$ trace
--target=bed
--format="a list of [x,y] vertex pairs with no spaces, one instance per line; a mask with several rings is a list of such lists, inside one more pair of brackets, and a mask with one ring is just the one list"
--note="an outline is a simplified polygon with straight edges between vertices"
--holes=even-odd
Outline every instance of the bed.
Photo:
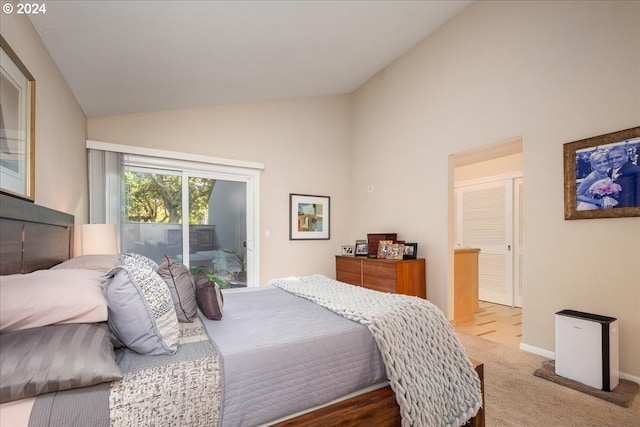
[[[328,310],[310,296],[304,298],[292,289],[297,285],[285,281],[256,289],[225,291],[224,321],[211,321],[200,313],[193,323],[180,323],[178,354],[188,347],[196,360],[205,361],[196,373],[177,375],[174,368],[169,373],[174,382],[172,388],[184,388],[184,394],[193,394],[178,412],[192,414],[191,418],[181,418],[180,425],[240,425],[315,426],[374,425],[378,426],[411,425],[407,420],[401,421],[402,410],[397,397],[385,375],[385,352],[380,352],[372,339],[370,330],[362,324]],[[0,199],[0,275],[27,274],[51,268],[68,260],[72,251],[73,216],[2,195]],[[120,396],[114,391],[114,385],[128,382],[116,379],[30,398],[29,412],[36,406],[52,405],[51,400],[62,401],[64,405],[56,416],[74,417],[68,414],[70,406],[86,412],[78,415],[83,422],[101,412],[86,403],[89,396]],[[174,356],[142,356],[126,349],[116,354],[122,371],[141,374],[143,384],[153,383],[162,358]],[[268,344],[283,339],[279,354],[273,349],[258,353],[247,351],[248,344],[234,338],[234,331],[225,332],[224,324],[233,324],[235,328],[251,330],[254,334],[247,339],[253,344]],[[216,393],[221,395],[219,412],[207,421],[197,417],[188,405],[205,406]],[[269,334],[269,322],[277,311],[281,319],[279,330],[287,329],[289,339]],[[260,384],[255,379],[266,375],[258,363],[250,365],[252,359],[263,360],[271,374],[276,373],[279,380]],[[304,340],[303,346],[319,354],[322,347],[331,351],[315,360],[295,346],[293,340]],[[481,408],[465,425],[484,426],[484,409]],[[36,421],[47,417],[30,414],[32,425],[53,425],[49,407],[48,421]],[[483,388],[483,365],[473,361],[475,379]],[[197,374],[197,372],[213,372],[217,365],[219,370],[222,392],[210,378],[216,375]],[[295,368],[298,362],[311,367],[312,376],[304,380],[299,377],[302,368]],[[0,405],[0,416],[4,416],[23,399]],[[158,398],[152,400],[151,411],[172,406]],[[300,403],[294,402],[296,396],[305,392],[305,388],[318,388]],[[311,312],[311,318],[301,323],[291,322],[292,310],[295,317]],[[105,416],[91,424],[109,423],[109,408],[100,403]],[[264,308],[265,320],[251,319],[260,307]],[[208,383],[202,391],[192,384],[205,377]],[[121,412],[128,416],[135,411],[121,401]],[[130,418],[119,425],[152,424],[147,421],[135,422]],[[345,366],[355,366],[358,373],[346,370]],[[361,343],[357,350],[350,347],[353,342]],[[130,393],[139,393],[137,382],[135,386]],[[268,409],[265,416],[258,413],[264,408]],[[150,395],[155,396],[163,390],[156,390]],[[220,353],[222,357],[214,358],[214,353]],[[207,356],[196,356],[204,351]],[[347,377],[353,377],[346,386]]]

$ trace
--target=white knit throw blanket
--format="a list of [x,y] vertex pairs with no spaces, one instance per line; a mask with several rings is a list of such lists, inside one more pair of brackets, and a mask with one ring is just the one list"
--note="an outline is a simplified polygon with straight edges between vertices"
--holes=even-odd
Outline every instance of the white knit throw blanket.
[[444,426],[460,426],[477,413],[482,401],[479,378],[458,339],[452,327],[440,309],[428,301],[417,297],[380,292],[345,284],[320,275],[272,280],[270,284],[296,295],[312,301],[345,317],[367,326],[373,335],[382,354],[390,384],[395,393],[400,408],[403,426],[431,427]]

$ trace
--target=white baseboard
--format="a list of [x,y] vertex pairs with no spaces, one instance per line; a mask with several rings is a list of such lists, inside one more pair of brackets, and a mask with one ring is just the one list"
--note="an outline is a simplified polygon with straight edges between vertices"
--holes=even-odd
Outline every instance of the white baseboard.
[[[555,353],[541,348],[529,345],[524,343],[520,343],[519,348],[523,351],[535,354],[546,358],[555,360]],[[627,380],[640,384],[640,377],[635,376],[621,372],[619,372],[619,378]]]
[[640,384],[640,377],[635,376],[621,372],[620,371],[619,376],[620,378],[634,382]]
[[524,343],[520,343],[519,348],[523,351],[531,353],[551,359],[555,360],[555,353],[550,351],[529,345]]

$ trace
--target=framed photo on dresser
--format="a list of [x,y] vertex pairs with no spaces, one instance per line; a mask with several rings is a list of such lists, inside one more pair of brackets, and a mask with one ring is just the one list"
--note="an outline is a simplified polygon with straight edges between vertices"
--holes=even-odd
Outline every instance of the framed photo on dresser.
[[386,257],[388,259],[401,260],[403,259],[404,251],[404,244],[400,243],[393,243],[388,246],[388,249]]
[[417,257],[417,243],[405,243],[404,246],[403,255],[403,259],[416,259]]
[[368,242],[365,240],[356,240],[355,249],[355,256],[367,256],[368,254]]
[[354,257],[355,255],[355,246],[351,245],[343,245],[341,248],[341,255],[344,256]]
[[386,259],[389,251],[389,246],[394,243],[393,242],[392,240],[380,240],[378,243],[377,259]]

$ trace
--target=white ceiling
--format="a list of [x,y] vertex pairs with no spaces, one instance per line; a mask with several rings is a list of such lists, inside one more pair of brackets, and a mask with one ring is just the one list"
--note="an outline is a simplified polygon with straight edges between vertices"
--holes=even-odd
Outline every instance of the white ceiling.
[[148,1],[48,1],[46,14],[30,16],[32,22],[84,111],[88,117],[115,114],[350,93],[392,62],[468,5],[472,1],[364,1]]

